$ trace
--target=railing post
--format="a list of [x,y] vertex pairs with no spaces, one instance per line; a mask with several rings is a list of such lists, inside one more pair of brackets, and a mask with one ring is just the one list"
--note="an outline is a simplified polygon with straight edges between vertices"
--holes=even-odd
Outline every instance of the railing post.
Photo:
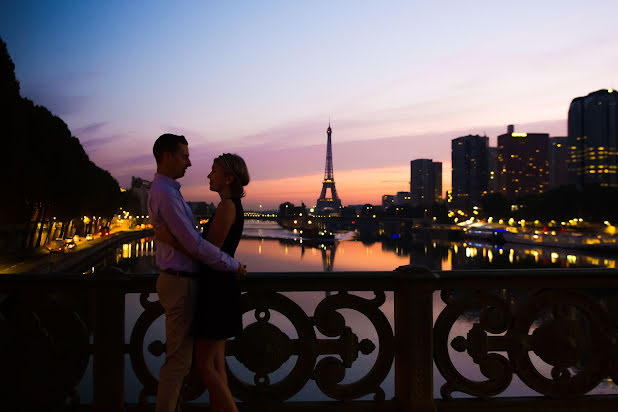
[[121,289],[114,288],[104,288],[93,290],[93,383],[93,402],[97,411],[121,411],[125,410],[124,387],[124,354],[125,336],[124,332],[125,324],[125,296]]
[[433,274],[427,269],[422,267],[404,266],[397,269],[402,275],[395,290],[394,310],[396,351],[395,356],[395,397],[400,403],[403,411],[436,411],[433,392],[433,288],[415,286],[410,282],[410,278],[434,279]]

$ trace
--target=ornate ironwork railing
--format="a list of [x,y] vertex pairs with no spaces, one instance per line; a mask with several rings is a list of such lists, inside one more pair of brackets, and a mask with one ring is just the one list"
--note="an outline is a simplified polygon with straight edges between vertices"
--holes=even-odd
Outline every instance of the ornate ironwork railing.
[[[317,407],[335,410],[425,411],[473,409],[481,405],[524,410],[543,408],[558,410],[613,410],[618,399],[618,343],[618,271],[605,269],[484,270],[431,272],[423,268],[404,267],[392,272],[250,274],[244,283],[243,311],[252,318],[239,337],[227,344],[227,357],[234,357],[247,371],[242,377],[229,369],[230,387],[244,410],[289,410]],[[152,410],[158,372],[150,369],[146,356],[163,356],[165,348],[162,335],[153,337],[147,332],[164,312],[150,294],[155,292],[156,275],[128,275],[116,272],[105,272],[94,275],[1,275],[0,280],[0,347],[4,365],[0,387],[1,403],[22,411],[24,405],[51,410]],[[331,402],[287,402],[311,381]],[[319,300],[310,314],[286,292],[319,292],[332,291]],[[130,365],[142,389],[137,402],[128,404],[125,392],[125,367]],[[126,333],[126,295],[139,293],[141,309],[135,325]],[[345,375],[361,355],[371,354],[372,364],[360,378]],[[91,367],[92,401],[82,402],[76,388]],[[502,397],[516,377],[534,396]],[[354,312],[370,322],[374,334],[349,323],[343,312]],[[196,399],[204,389],[192,381],[185,399]],[[286,376],[271,382],[270,376],[285,364],[292,363]],[[434,364],[444,381],[436,398],[434,391]],[[292,328],[283,329],[271,320],[274,316],[288,320]],[[394,364],[394,388],[383,387]],[[587,394],[603,383],[608,395]],[[479,370],[472,373],[456,359],[462,359]],[[463,393],[475,399],[452,396]],[[197,407],[189,402],[184,410]]]

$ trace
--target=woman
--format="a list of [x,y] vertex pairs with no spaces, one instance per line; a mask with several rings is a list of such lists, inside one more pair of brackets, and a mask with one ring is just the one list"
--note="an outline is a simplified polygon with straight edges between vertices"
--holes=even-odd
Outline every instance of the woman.
[[[225,343],[227,338],[237,336],[242,330],[242,316],[240,306],[240,287],[238,279],[228,272],[215,272],[203,264],[201,276],[196,279],[198,285],[193,329],[194,343],[194,366],[209,392],[212,411],[237,412],[237,408],[228,386],[225,365]],[[235,253],[243,231],[244,217],[241,199],[245,194],[243,187],[249,183],[249,174],[244,160],[238,155],[225,153],[215,159],[208,177],[210,184],[210,190],[218,193],[221,199],[214,216],[204,228],[203,236],[209,241],[231,256]],[[183,249],[170,233],[156,231],[158,239]]]

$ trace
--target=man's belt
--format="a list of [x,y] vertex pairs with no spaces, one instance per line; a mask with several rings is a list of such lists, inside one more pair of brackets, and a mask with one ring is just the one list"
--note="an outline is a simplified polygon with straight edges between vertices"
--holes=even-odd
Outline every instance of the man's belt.
[[199,276],[199,274],[195,272],[177,271],[179,270],[171,269],[165,269],[161,270],[167,274],[180,277],[192,277],[194,278]]

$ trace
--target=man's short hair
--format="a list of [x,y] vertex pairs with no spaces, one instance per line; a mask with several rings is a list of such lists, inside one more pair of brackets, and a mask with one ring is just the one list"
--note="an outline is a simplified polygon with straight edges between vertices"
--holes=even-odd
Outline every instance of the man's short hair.
[[160,163],[163,157],[163,153],[168,152],[173,154],[178,151],[178,144],[188,145],[188,143],[184,136],[167,133],[160,136],[155,142],[153,146],[153,153],[158,165]]

